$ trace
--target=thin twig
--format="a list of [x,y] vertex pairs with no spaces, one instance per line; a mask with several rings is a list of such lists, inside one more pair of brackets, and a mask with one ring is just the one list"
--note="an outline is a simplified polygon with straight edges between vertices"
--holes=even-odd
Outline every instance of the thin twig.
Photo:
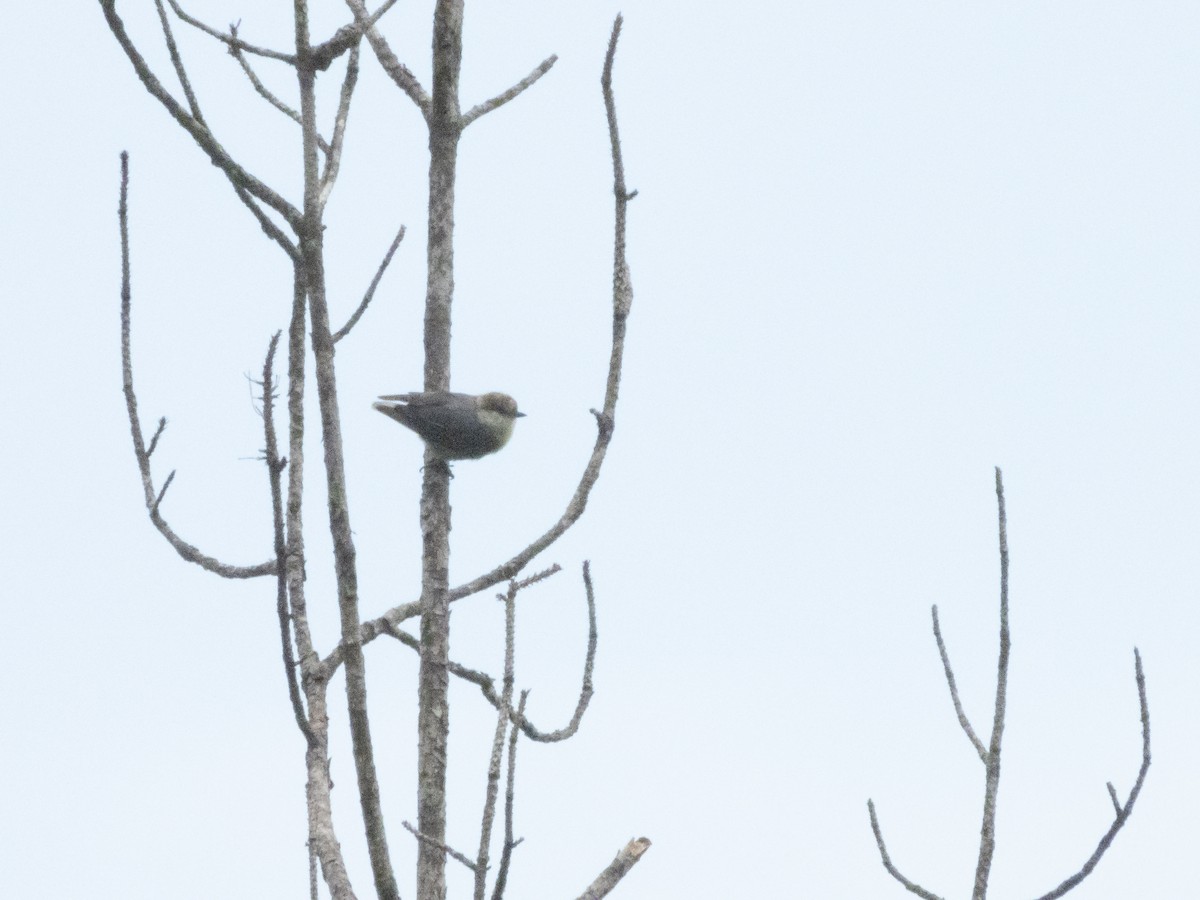
[[982,762],[987,763],[987,751],[972,727],[966,715],[961,703],[956,683],[940,629],[937,607],[935,603],[932,608],[933,630],[957,717],[962,728],[976,750]]
[[298,245],[288,237],[286,233],[265,213],[256,199],[240,185],[232,183],[236,195],[251,212],[259,223],[261,230],[269,238],[277,243],[294,263],[298,262],[301,258]]
[[[137,408],[137,401],[133,383],[131,344],[131,285],[128,222],[128,154],[122,151],[119,219],[122,265],[121,302],[121,335],[123,388],[135,454],[142,480],[145,501],[152,523],[184,559],[225,578],[248,578],[274,574],[277,565],[274,560],[251,566],[232,566],[205,554],[179,537],[164,520],[159,510],[162,495],[173,479],[173,472],[164,484],[161,493],[155,491],[150,465],[150,456],[145,444]],[[166,421],[160,420],[159,435]]]
[[648,838],[643,837],[631,840],[617,855],[609,865],[580,896],[577,900],[598,900],[610,893],[617,884],[633,867],[652,844]]
[[893,864],[887,851],[872,799],[867,801],[871,825],[883,865],[888,872],[910,892],[919,896],[926,900],[942,900],[944,899],[908,879]]
[[[484,697],[495,707],[499,708],[501,702],[499,695],[495,692],[494,680],[491,676],[481,671],[470,668],[451,660],[448,664],[448,670],[451,674],[468,682],[478,685],[482,690]],[[400,628],[385,622],[385,633],[416,652],[420,653],[420,641],[416,636]],[[327,671],[331,671],[328,662],[324,662]]]
[[164,498],[167,491],[174,479],[176,474],[176,470],[172,470],[164,482],[153,503],[152,512],[157,512]]
[[181,20],[232,48],[256,55],[281,61],[294,66],[297,62],[294,55],[255,46],[242,41],[235,36],[231,37],[191,16],[182,9],[176,0],[168,0],[173,10]]
[[346,72],[343,79],[334,126],[332,141],[326,156],[326,163],[322,177],[318,205],[323,209],[331,193],[339,171],[351,98],[356,85],[359,72],[360,45],[357,39],[350,49]]
[[500,94],[486,101],[475,106],[462,116],[461,125],[464,129],[474,121],[500,107],[514,99],[535,83],[548,72],[558,59],[557,54],[553,54],[544,60],[528,75],[516,84]]
[[[268,89],[259,78],[241,49],[237,40],[237,24],[230,24],[230,32],[233,39],[229,46],[229,53],[238,63],[258,94],[272,106],[299,125],[301,121],[299,112],[289,106]],[[330,151],[330,145],[318,134],[316,138],[319,146],[327,155]]]
[[1122,808],[1118,795],[1111,781],[1106,783],[1106,788],[1114,808],[1114,814],[1118,816],[1121,814]]
[[171,61],[176,72],[188,103],[191,113],[197,122],[204,123],[204,119],[177,47],[162,0],[155,0],[156,9],[158,14]]
[[383,276],[406,233],[406,226],[401,225],[398,231],[376,271],[362,300],[356,310],[342,327],[332,336],[335,344],[346,336],[357,323],[372,300],[376,290]]

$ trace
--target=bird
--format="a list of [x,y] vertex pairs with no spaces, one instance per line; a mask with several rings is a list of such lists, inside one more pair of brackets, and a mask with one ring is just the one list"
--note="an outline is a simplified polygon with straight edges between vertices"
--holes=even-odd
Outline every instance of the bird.
[[477,459],[500,450],[510,439],[516,418],[524,416],[511,396],[497,391],[474,395],[444,391],[381,395],[372,407],[410,429],[420,436],[434,456],[444,461]]

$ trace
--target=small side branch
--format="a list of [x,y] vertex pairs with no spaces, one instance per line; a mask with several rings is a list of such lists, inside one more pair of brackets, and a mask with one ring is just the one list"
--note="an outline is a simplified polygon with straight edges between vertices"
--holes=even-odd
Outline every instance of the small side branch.
[[301,260],[299,248],[286,234],[263,210],[259,202],[244,188],[236,183],[232,183],[235,194],[248,209],[259,223],[261,229],[266,236],[277,243],[294,264]]
[[321,180],[318,205],[323,208],[331,194],[339,172],[351,98],[356,85],[359,72],[360,45],[357,39],[351,48],[340,93],[339,104],[335,118],[332,142],[326,156],[326,162]]
[[651,842],[648,838],[642,837],[631,840],[617,855],[609,865],[578,898],[578,900],[599,900],[609,894],[651,846]]
[[976,750],[982,762],[987,765],[987,751],[972,727],[962,706],[954,676],[940,629],[937,607],[935,603],[932,608],[933,630],[957,717],[962,728]]
[[407,821],[403,821],[402,826],[411,833],[419,841],[433,847],[440,849],[452,858],[461,863],[473,872],[477,869],[476,863],[460,852],[441,842],[421,833]]
[[944,899],[908,879],[893,864],[887,851],[879,824],[874,805],[872,800],[868,800],[868,807],[871,825],[883,865],[888,872],[910,892],[917,895],[925,900],[942,900]]
[[477,119],[493,111],[514,99],[535,83],[550,70],[557,60],[557,55],[553,54],[544,60],[527,76],[504,92],[486,101],[475,106],[462,116],[461,127],[464,129]]
[[1115,807],[1115,818],[1108,830],[1100,840],[1095,850],[1079,871],[1051,891],[1041,896],[1036,900],[1055,900],[1063,896],[1090,875],[1101,858],[1111,845],[1117,834],[1132,814],[1134,805],[1142,790],[1151,761],[1150,722],[1144,672],[1139,651],[1135,647],[1135,678],[1138,692],[1142,727],[1142,760],[1138,775],[1127,799],[1123,804],[1119,802],[1111,783],[1107,786]]
[[142,480],[145,501],[152,523],[184,559],[225,578],[248,578],[275,574],[278,564],[273,560],[253,566],[236,566],[224,563],[204,553],[178,536],[167,523],[160,513],[162,495],[170,484],[171,478],[164,484],[161,492],[156,492],[150,466],[150,454],[155,449],[166,424],[165,418],[161,419],[149,449],[146,447],[138,413],[136,396],[133,383],[131,347],[131,269],[128,230],[128,153],[122,152],[121,157],[121,176],[119,210],[119,221],[122,261],[121,310],[121,336],[123,388],[136,458]]
[[365,312],[383,276],[406,233],[406,226],[401,225],[375,273],[363,298],[356,310],[342,327],[333,335],[332,339],[335,344],[348,335]]

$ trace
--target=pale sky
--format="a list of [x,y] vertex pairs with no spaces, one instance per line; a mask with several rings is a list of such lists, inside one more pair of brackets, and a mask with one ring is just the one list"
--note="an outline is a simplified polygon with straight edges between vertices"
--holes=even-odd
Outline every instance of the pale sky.
[[[587,630],[579,565],[590,558],[600,603],[596,696],[574,741],[520,747],[512,900],[574,898],[632,836],[654,842],[613,898],[903,898],[879,862],[865,807],[874,798],[894,861],[911,878],[948,899],[969,896],[977,849],[984,771],[955,719],[928,620],[936,602],[966,709],[980,733],[990,725],[997,641],[998,566],[993,466],[1003,467],[1008,497],[1013,645],[992,898],[1035,898],[1080,868],[1113,816],[1105,781],[1127,794],[1141,759],[1133,647],[1144,655],[1155,760],[1132,819],[1075,899],[1184,898],[1194,887],[1200,698],[1197,680],[1200,405],[1200,6],[1182,2],[1038,2],[558,3],[467,3],[463,105],[497,94],[553,52],[560,62],[533,90],[467,130],[460,160],[453,387],[511,392],[528,414],[500,456],[456,465],[451,581],[458,584],[513,554],[560,515],[590,450],[609,350],[612,196],[599,73],[613,15],[626,15],[615,77],[631,203],[628,250],[635,292],[615,441],[584,520],[538,562],[566,570],[520,600],[517,673],[539,726],[559,728],[573,709]],[[251,388],[271,333],[287,324],[291,270],[194,144],[140,85],[93,2],[61,27],[34,3],[7,12],[2,279],[8,322],[0,342],[8,452],[0,482],[3,585],[0,632],[11,652],[0,690],[5,895],[24,899],[306,898],[303,746],[286,699],[271,580],[229,583],[180,560],[147,521],[120,392],[117,154],[131,152],[135,372],[143,421],[171,420],[153,462],[158,480],[177,469],[163,512],[184,538],[233,563],[259,563],[271,554],[269,502]],[[342,170],[326,219],[333,319],[352,312],[398,225],[411,229],[364,320],[338,348],[339,385],[364,616],[418,596],[420,442],[370,408],[375,395],[420,388],[426,140],[417,112],[365,51]],[[263,103],[218,44],[180,25],[176,33],[204,110],[225,147],[292,201],[300,200],[298,128]],[[368,687],[391,847],[403,896],[413,897],[414,842],[399,823],[415,817],[415,654],[383,639],[368,649]],[[450,841],[473,852],[494,715],[473,686],[452,693]],[[339,680],[331,687],[335,821],[359,897],[372,897]],[[316,423],[309,419],[309,598],[325,652],[337,633]],[[503,617],[490,592],[455,605],[452,657],[499,674]],[[240,20],[244,39],[288,50],[287,4],[190,0],[184,8],[218,27]],[[400,3],[384,22],[394,49],[428,86],[430,4]],[[179,95],[149,1],[117,5],[163,82]],[[341,4],[313,0],[314,34],[327,35],[349,18]],[[290,70],[259,63],[259,75],[294,104]],[[341,63],[326,75],[321,120],[330,121]],[[468,897],[467,871],[451,863],[450,897]]]

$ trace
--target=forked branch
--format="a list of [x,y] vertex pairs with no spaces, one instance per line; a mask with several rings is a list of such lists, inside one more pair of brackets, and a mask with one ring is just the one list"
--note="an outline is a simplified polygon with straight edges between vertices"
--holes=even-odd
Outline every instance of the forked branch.
[[[961,726],[986,767],[985,797],[980,847],[972,900],[985,900],[995,846],[996,803],[1000,771],[1000,758],[1006,714],[1006,690],[1009,660],[1010,638],[1008,620],[1008,550],[1006,509],[1001,469],[997,468],[995,474],[1001,571],[1000,653],[997,668],[997,683],[992,732],[988,747],[984,748],[965,715],[940,629],[937,607],[932,608],[933,629],[955,710]],[[1142,765],[1128,797],[1122,804],[1110,782],[1107,787],[1114,809],[1114,820],[1091,856],[1076,873],[1037,900],[1057,900],[1085,879],[1093,870],[1131,814],[1134,804],[1142,789],[1150,763],[1150,723],[1144,676],[1140,654],[1135,647],[1135,671],[1141,714],[1143,741]],[[884,868],[910,892],[929,900],[942,900],[937,895],[904,876],[893,863],[887,851],[873,802],[868,800],[870,821]]]
[[204,122],[183,107],[160,82],[132,41],[115,9],[115,0],[99,0],[111,31],[134,67],[139,79],[147,90],[193,138],[214,165],[220,169],[239,192],[239,197],[243,196],[242,191],[266,204],[280,214],[294,230],[299,231],[301,220],[301,212],[263,182],[249,173],[229,155]]
[[397,57],[386,40],[376,27],[373,19],[368,13],[362,0],[346,0],[359,28],[370,44],[385,72],[415,104],[428,121],[432,100],[415,76]]

